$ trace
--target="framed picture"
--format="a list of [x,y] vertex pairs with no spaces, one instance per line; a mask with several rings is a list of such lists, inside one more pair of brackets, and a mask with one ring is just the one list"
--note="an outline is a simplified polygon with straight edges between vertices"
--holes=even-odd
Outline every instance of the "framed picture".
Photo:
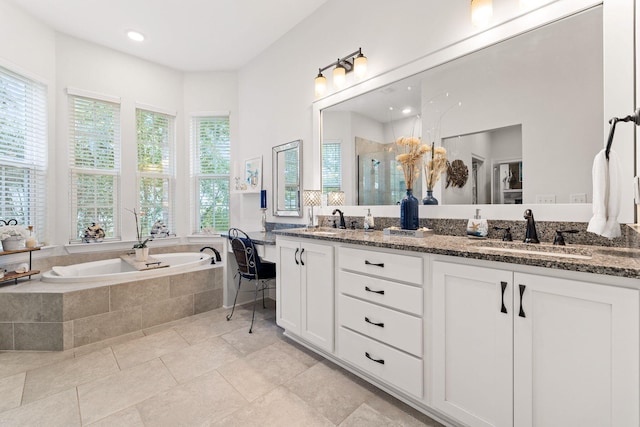
[[262,188],[262,156],[254,158],[245,160],[244,175],[243,173],[244,179],[243,183],[246,185],[246,192],[259,192]]

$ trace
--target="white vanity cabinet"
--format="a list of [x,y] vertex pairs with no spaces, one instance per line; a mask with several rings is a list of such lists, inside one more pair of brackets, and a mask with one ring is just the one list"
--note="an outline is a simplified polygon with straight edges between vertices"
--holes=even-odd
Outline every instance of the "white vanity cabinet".
[[420,256],[341,246],[338,250],[338,336],[337,351],[338,357],[393,387],[418,398],[423,397],[423,306],[424,258]]
[[277,324],[290,332],[299,336],[315,346],[328,352],[333,352],[334,344],[334,247],[330,245],[312,243],[307,239],[289,239],[278,237],[276,244],[277,260],[277,267],[276,314]]
[[432,265],[432,362],[431,406],[470,426],[639,426],[639,346],[640,342],[639,291],[581,281],[493,268],[445,261],[434,261]]

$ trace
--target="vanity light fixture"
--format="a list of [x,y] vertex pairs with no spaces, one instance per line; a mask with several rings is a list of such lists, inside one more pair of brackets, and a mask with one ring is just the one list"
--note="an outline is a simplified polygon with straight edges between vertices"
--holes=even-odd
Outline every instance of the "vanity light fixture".
[[486,27],[493,15],[493,11],[492,0],[471,0],[471,18],[472,24],[476,27]]
[[361,47],[357,51],[338,59],[327,66],[319,68],[319,72],[315,79],[315,94],[317,98],[325,94],[327,87],[327,79],[322,73],[326,70],[332,67],[335,67],[333,71],[333,84],[336,89],[340,89],[344,87],[346,83],[346,74],[354,70],[355,80],[360,80],[365,77],[367,68],[367,58],[362,54]]
[[315,227],[315,220],[313,212],[313,206],[321,206],[322,202],[322,192],[319,190],[303,190],[303,204],[309,207],[309,220],[308,227]]
[[141,42],[144,41],[145,38],[143,34],[137,31],[133,30],[128,30],[127,33],[128,38],[132,40],[137,42]]

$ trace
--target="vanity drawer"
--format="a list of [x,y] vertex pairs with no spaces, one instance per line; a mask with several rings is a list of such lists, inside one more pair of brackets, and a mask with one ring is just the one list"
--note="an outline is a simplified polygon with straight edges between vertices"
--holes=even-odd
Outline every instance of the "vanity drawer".
[[422,318],[413,316],[343,295],[339,296],[339,325],[347,327],[377,340],[413,354],[418,357],[422,357]]
[[419,316],[423,316],[423,289],[420,287],[402,284],[395,282],[340,270],[339,273],[339,290],[341,293],[383,305],[392,308],[408,312]]
[[340,327],[338,332],[339,356],[344,360],[394,386],[421,399],[423,386],[422,381],[423,376],[422,365],[422,360],[344,328]]
[[340,269],[348,270],[416,284],[423,284],[423,258],[375,251],[341,247],[339,250],[339,263]]

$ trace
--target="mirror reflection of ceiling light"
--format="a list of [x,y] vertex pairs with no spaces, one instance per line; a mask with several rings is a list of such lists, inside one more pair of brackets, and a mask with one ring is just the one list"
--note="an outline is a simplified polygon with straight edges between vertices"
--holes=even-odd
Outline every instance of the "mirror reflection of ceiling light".
[[402,109],[402,113],[406,115],[406,114],[410,114],[412,110],[410,107],[409,107]]
[[144,41],[145,38],[143,34],[137,31],[132,30],[128,30],[130,31],[127,31],[127,35],[129,38],[130,39],[137,42],[141,42]]
[[471,0],[471,20],[473,25],[480,28],[488,26],[489,23],[493,15],[493,11],[492,0]]

